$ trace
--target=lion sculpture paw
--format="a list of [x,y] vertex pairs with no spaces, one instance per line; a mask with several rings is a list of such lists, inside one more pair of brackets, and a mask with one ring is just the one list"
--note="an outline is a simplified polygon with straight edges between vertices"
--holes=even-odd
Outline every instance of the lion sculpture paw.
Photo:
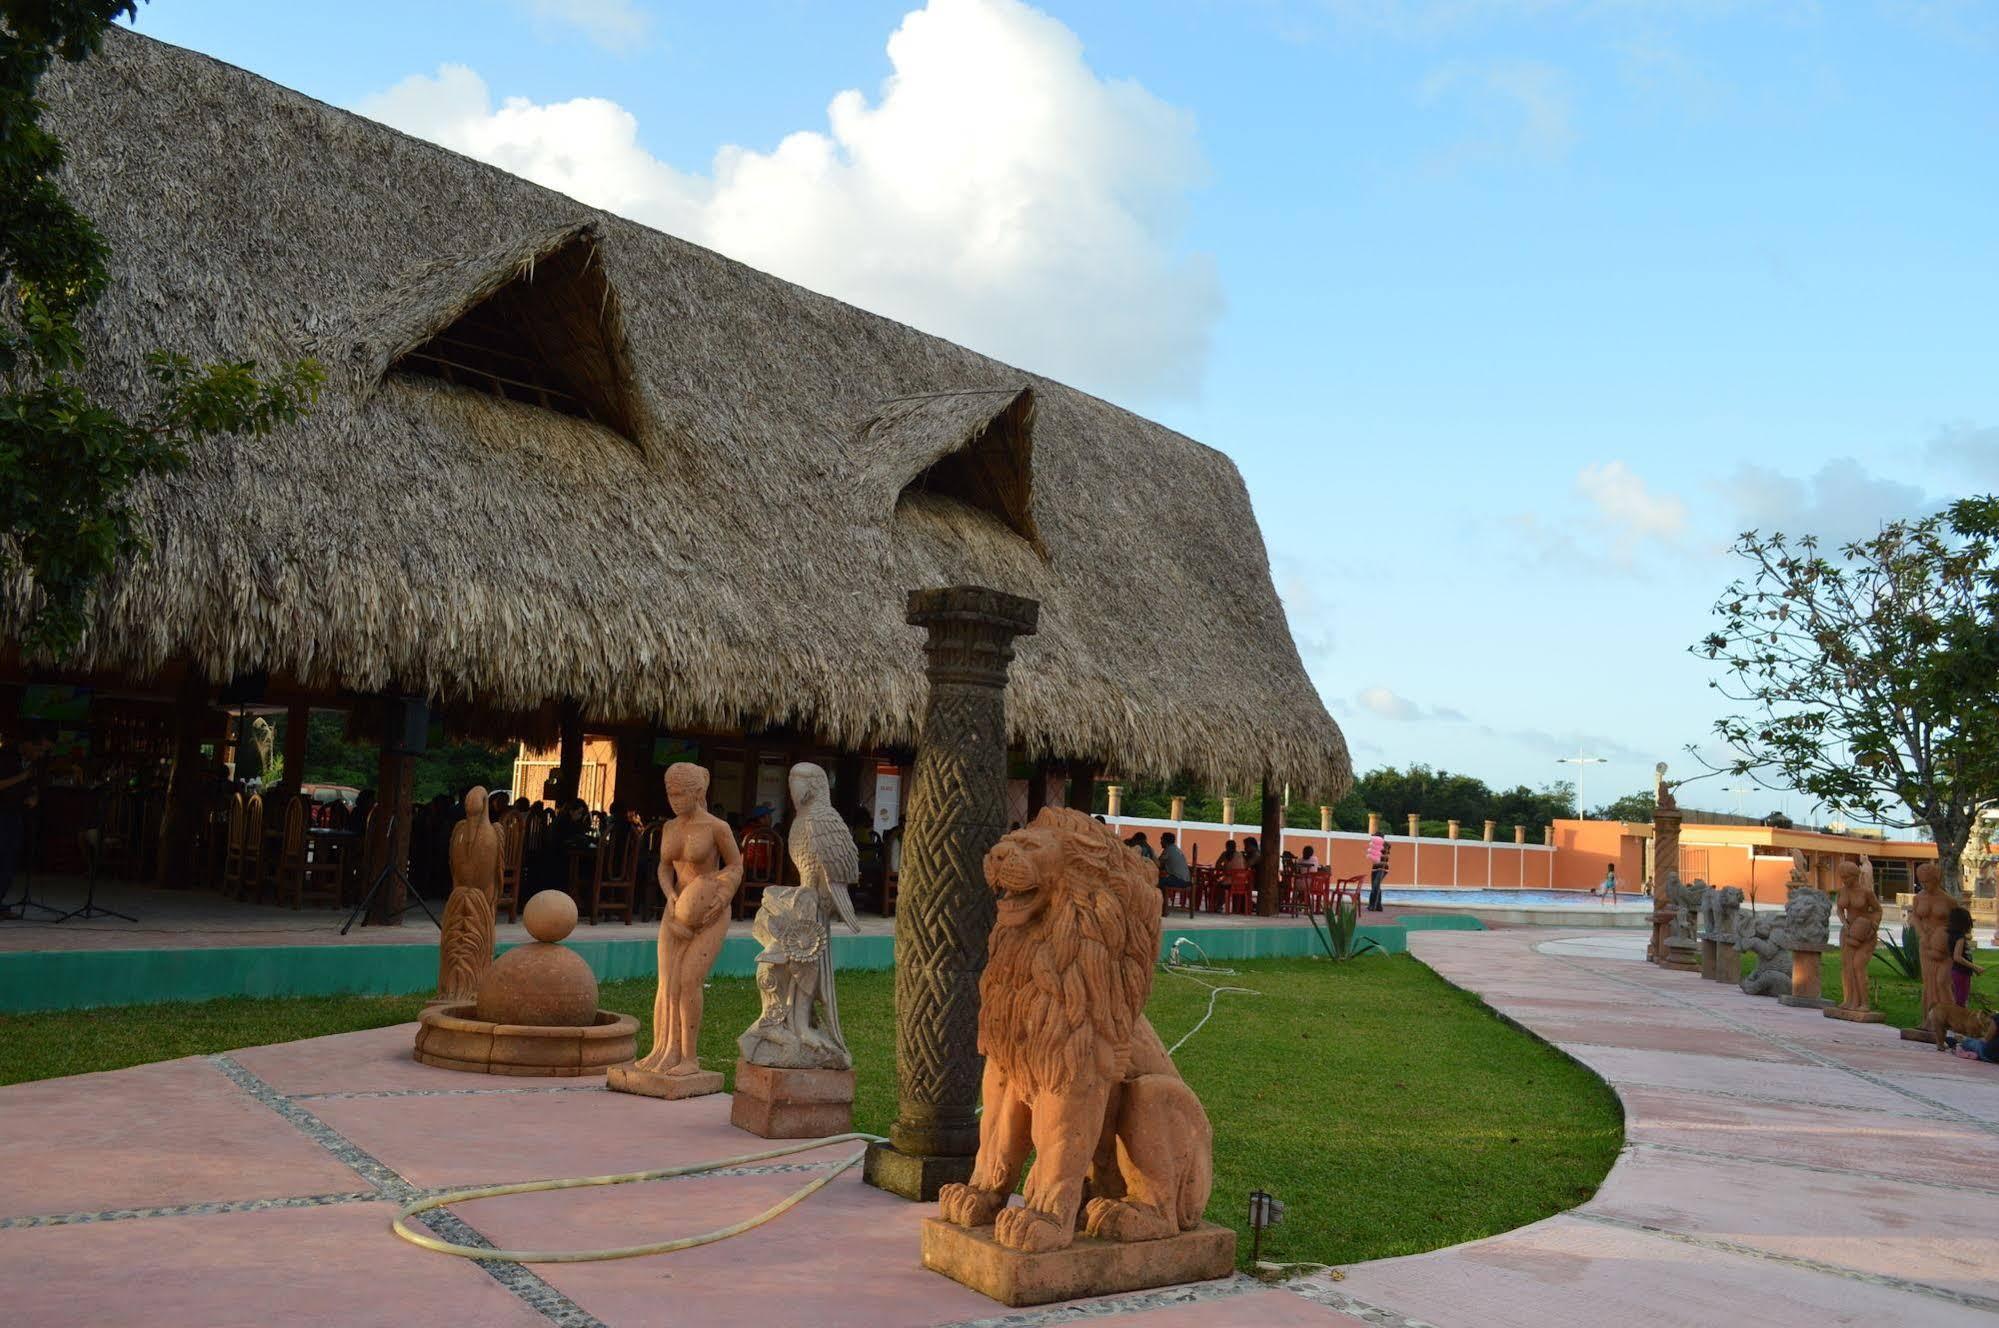
[[[940,1193],[940,1217],[967,1228],[991,1223],[998,1244],[1028,1252],[1063,1248],[1073,1242],[1080,1221],[1089,1236],[1120,1241],[1159,1239],[1199,1225],[1212,1185],[1212,1131],[1206,1115],[1143,1014],[1160,942],[1161,904],[1153,873],[1107,826],[1077,811],[1052,807],[999,842],[984,860],[985,877],[1000,899],[982,986],[978,1049],[986,1056],[980,1147],[969,1184],[946,1185]],[[1021,1206],[1007,1206],[1030,1151],[1036,1157]]]

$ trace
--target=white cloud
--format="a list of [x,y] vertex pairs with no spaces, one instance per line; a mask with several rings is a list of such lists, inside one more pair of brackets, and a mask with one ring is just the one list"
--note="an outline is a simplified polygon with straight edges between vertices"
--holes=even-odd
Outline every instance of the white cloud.
[[1456,723],[1466,721],[1467,717],[1460,711],[1450,707],[1425,707],[1385,687],[1370,687],[1358,692],[1354,700],[1360,707],[1379,717],[1397,722],[1410,722],[1428,720]]
[[1625,557],[1643,541],[1676,542],[1687,529],[1689,513],[1685,502],[1675,495],[1656,492],[1621,460],[1583,466],[1575,481],[1576,489],[1590,505],[1597,520],[1612,532],[1615,545]]
[[1978,427],[1966,422],[1958,422],[1939,430],[1925,448],[1926,458],[1947,469],[1974,486],[1988,492],[1999,486],[1999,426]]
[[1838,458],[1824,464],[1814,475],[1800,478],[1754,464],[1742,464],[1720,488],[1733,505],[1739,527],[1767,533],[1779,531],[1791,536],[1814,535],[1828,548],[1874,535],[1886,522],[1925,516],[1940,505],[1918,486],[1871,473],[1853,458]]
[[1572,102],[1566,77],[1557,68],[1539,61],[1500,60],[1480,62],[1453,61],[1430,72],[1419,87],[1419,100],[1426,105],[1460,102],[1474,127],[1447,155],[1447,165],[1469,160],[1555,162],[1567,156],[1577,137],[1573,124]]
[[614,52],[627,51],[644,42],[650,34],[653,19],[631,0],[524,0],[529,11],[541,24],[576,28],[595,43]]
[[826,293],[1106,394],[1194,396],[1223,300],[1211,260],[1177,243],[1185,196],[1206,180],[1192,117],[1130,81],[1099,78],[1070,29],[1016,0],[935,0],[904,19],[887,44],[893,71],[873,101],[853,89],[832,98],[826,129],[794,131],[768,152],[725,145],[705,176],[677,172],[643,148],[636,118],[612,101],[588,97],[548,105],[511,97],[495,108],[485,83],[470,68],[448,65],[362,101],[360,112]]

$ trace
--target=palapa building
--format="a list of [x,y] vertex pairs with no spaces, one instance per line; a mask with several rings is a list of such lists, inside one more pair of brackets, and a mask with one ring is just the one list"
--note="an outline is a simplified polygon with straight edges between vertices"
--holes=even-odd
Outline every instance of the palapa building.
[[[581,745],[583,730],[612,736],[638,775],[624,795],[647,803],[668,745],[718,760],[906,758],[924,696],[920,631],[903,621],[908,589],[975,582],[1039,600],[1040,630],[1020,642],[1008,698],[1011,741],[1021,762],[1248,786],[1263,778],[1332,800],[1350,779],[1344,739],[1308,680],[1283,616],[1241,475],[1223,454],[1094,397],[825,297],[192,52],[114,30],[101,57],[48,78],[49,123],[69,148],[67,188],[110,243],[112,281],[88,328],[92,383],[128,406],[145,400],[144,353],[163,347],[203,360],[317,358],[329,380],[309,418],[270,437],[206,442],[183,474],[141,486],[134,501],[150,549],[102,589],[78,656],[54,663],[5,652],[0,724],[15,723],[29,683],[87,686],[93,745],[181,766],[222,735],[227,702],[348,709],[355,733],[380,734],[396,697],[427,699],[449,733]],[[386,802],[402,764],[392,751],[382,762]]]

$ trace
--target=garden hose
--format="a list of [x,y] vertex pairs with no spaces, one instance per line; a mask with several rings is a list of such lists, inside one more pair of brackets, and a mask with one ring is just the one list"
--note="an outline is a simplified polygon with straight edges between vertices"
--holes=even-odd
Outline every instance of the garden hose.
[[614,1260],[686,1250],[740,1235],[781,1215],[864,1159],[863,1148],[761,1213],[728,1226],[694,1235],[649,1244],[596,1250],[541,1251],[537,1250],[505,1250],[456,1244],[409,1226],[407,1221],[424,1212],[481,1199],[569,1189],[616,1185],[700,1174],[796,1154],[843,1142],[886,1143],[880,1136],[855,1132],[797,1142],[762,1152],[662,1169],[594,1177],[549,1179],[457,1191],[422,1199],[404,1206],[391,1224],[395,1235],[428,1250],[464,1258],[521,1263],[576,1263]]

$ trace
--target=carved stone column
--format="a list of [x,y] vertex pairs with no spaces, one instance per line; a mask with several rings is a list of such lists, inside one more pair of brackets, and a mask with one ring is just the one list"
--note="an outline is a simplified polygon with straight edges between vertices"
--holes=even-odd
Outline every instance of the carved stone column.
[[[1668,874],[1678,872],[1680,832],[1682,812],[1662,809],[1654,812],[1653,860],[1654,864],[1651,884],[1655,913],[1668,902],[1667,889]],[[1654,939],[1647,956],[1652,962],[1664,964],[1668,958],[1663,941],[1663,934],[1655,923]]]
[[910,592],[907,621],[926,629],[928,696],[907,798],[901,883],[895,922],[898,1112],[888,1144],[870,1147],[863,1172],[869,1183],[911,1199],[930,1202],[944,1183],[967,1180],[977,1147],[982,1058],[977,1053],[978,988],[995,914],[995,900],[983,877],[982,858],[1008,827],[1007,754],[1004,690],[1015,637],[1036,631],[1037,602],[976,586]]

